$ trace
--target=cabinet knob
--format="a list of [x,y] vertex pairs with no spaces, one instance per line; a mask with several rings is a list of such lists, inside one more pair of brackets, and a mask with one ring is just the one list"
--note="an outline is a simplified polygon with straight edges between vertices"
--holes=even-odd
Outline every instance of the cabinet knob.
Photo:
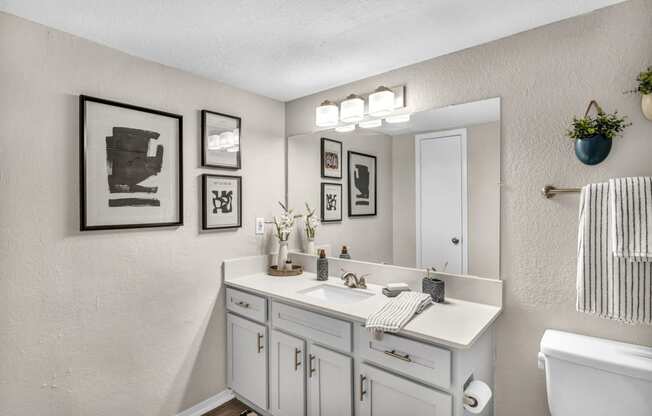
[[458,245],[460,241],[459,238],[455,237],[454,236],[451,240],[451,241],[453,244],[454,245]]
[[250,304],[246,302],[242,301],[239,301],[235,304],[244,308],[249,308]]

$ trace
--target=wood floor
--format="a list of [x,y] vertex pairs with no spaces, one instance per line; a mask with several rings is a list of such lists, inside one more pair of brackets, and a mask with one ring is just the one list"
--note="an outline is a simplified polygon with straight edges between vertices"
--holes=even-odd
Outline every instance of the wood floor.
[[236,399],[233,399],[228,402],[217,408],[203,415],[204,416],[240,416],[248,407]]

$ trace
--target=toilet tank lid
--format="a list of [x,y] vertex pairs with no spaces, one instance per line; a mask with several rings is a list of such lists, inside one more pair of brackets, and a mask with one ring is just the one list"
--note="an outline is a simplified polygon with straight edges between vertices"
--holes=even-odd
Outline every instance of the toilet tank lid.
[[652,381],[652,348],[593,337],[586,336],[554,330],[546,330],[540,344],[540,351],[547,356],[595,368],[628,376]]

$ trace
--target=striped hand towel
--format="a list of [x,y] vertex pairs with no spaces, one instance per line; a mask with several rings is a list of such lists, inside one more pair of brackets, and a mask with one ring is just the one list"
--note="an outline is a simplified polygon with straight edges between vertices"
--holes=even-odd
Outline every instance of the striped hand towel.
[[649,241],[652,236],[652,177],[634,177],[613,179],[609,180],[610,192],[610,207],[612,220],[611,225],[612,243],[615,256],[626,258],[632,261],[652,261],[652,246]]
[[432,303],[432,299],[429,294],[416,292],[403,292],[396,297],[389,300],[378,310],[370,315],[366,321],[365,327],[375,333],[388,332],[395,333],[405,326],[414,315],[420,313],[424,310]]
[[612,248],[612,239],[610,235],[613,216],[609,215],[610,207],[610,185],[606,183],[588,185],[583,188],[580,199],[579,230],[578,236],[577,297],[576,307],[578,311],[595,314],[601,317],[632,323],[641,323],[652,324],[652,263],[644,262],[636,263],[614,255]]

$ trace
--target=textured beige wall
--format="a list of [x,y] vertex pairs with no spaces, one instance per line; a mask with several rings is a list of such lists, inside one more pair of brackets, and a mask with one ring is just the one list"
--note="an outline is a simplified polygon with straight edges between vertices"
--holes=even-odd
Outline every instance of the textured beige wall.
[[[343,202],[342,223],[323,223],[317,231],[316,245],[330,244],[332,256],[338,256],[342,245],[346,245],[353,259],[376,262],[392,263],[392,217],[393,213],[392,196],[392,137],[383,134],[359,133],[350,133],[340,134],[330,131],[326,133],[318,133],[288,137],[288,203],[298,213],[305,212],[304,203],[307,202],[320,213],[321,182],[338,183],[342,185]],[[369,154],[376,156],[378,185],[377,206],[377,215],[368,217],[348,217],[347,152],[349,150]],[[321,178],[320,163],[321,136],[342,142],[343,154],[343,168],[342,179]],[[291,239],[291,248],[303,249],[304,233],[302,222],[298,230]]]
[[[4,416],[171,415],[225,389],[225,316],[220,267],[222,259],[264,252],[265,241],[254,236],[253,218],[277,212],[276,202],[284,195],[284,104],[134,57],[0,12],[0,258],[0,414]],[[179,113],[184,116],[184,226],[180,228],[79,233],[78,195],[78,95],[82,93]],[[237,173],[243,175],[243,228],[237,231],[199,233],[199,174],[217,171],[199,168],[199,110],[204,108],[243,116],[243,169]]]
[[[537,367],[536,356],[541,335],[546,328],[555,328],[652,346],[652,330],[648,327],[624,325],[575,312],[575,258],[577,227],[577,196],[569,195],[546,201],[539,195],[540,188],[546,184],[577,186],[615,176],[652,174],[652,124],[641,116],[639,98],[621,93],[633,87],[636,74],[652,62],[652,0],[633,0],[609,8],[450,55],[407,67],[288,103],[286,115],[288,133],[307,131],[312,127],[315,106],[323,99],[344,97],[350,93],[370,91],[379,85],[408,84],[408,106],[415,111],[497,96],[502,96],[502,130],[501,277],[505,282],[504,312],[497,322],[496,414],[502,416],[541,416],[547,414],[544,374]],[[563,136],[571,115],[582,114],[591,98],[597,99],[606,110],[618,109],[635,124],[616,142],[611,156],[598,167],[583,166],[572,153],[572,143]]]

